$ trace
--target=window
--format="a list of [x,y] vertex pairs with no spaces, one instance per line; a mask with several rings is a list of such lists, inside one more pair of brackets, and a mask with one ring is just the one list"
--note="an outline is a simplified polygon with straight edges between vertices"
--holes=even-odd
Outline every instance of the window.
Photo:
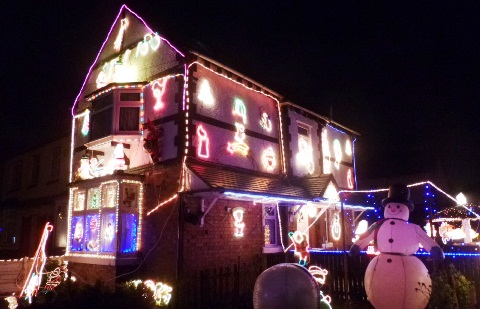
[[81,256],[86,254],[90,257],[97,255],[109,255],[113,257],[119,254],[131,254],[138,250],[140,242],[140,232],[142,193],[142,185],[139,181],[123,180],[113,180],[85,188],[75,188],[71,190],[71,209],[70,236],[68,248],[70,255]]
[[92,102],[92,109],[90,123],[90,141],[95,140],[112,134],[113,112],[113,108],[114,98],[112,93],[97,99]]
[[313,155],[313,150],[311,145],[310,128],[307,126],[302,124],[298,124],[298,145],[297,162],[301,167],[303,174],[311,174],[314,172]]
[[264,240],[263,253],[272,253],[279,252],[283,251],[280,241],[280,234],[279,227],[277,210],[277,206],[273,204],[263,204],[263,224]]
[[119,130],[122,131],[139,131],[139,123],[140,107],[120,107],[119,126]]

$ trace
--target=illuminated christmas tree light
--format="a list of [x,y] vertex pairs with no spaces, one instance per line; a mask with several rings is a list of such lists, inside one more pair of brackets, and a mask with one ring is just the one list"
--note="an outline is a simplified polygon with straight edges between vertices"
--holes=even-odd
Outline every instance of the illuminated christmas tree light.
[[207,81],[209,80],[204,79],[201,83],[199,89],[198,100],[208,106],[213,106],[214,102],[215,103],[214,99],[209,82]]

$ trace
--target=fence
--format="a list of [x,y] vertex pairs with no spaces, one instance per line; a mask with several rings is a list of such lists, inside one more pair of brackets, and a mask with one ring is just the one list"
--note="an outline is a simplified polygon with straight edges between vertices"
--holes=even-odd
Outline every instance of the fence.
[[[239,263],[231,266],[208,269],[186,275],[180,284],[179,308],[240,308],[244,309],[253,308],[252,298],[255,281],[263,270],[279,263],[294,262],[294,255],[290,252],[286,254],[270,254],[258,259],[258,263],[249,264]],[[373,256],[362,254],[355,257],[344,255],[342,251],[310,253],[310,265],[316,265],[328,270],[326,282],[322,289],[334,299],[346,301],[361,302],[367,302],[363,279],[366,269]],[[427,255],[418,255],[431,273],[436,269],[440,269],[451,263],[467,278],[474,283],[476,304],[480,306],[480,256],[447,255],[444,262],[436,263]]]

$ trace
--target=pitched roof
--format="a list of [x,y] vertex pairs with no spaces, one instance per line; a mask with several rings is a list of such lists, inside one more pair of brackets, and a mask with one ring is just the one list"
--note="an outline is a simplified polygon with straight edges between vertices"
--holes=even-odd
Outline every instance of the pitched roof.
[[213,189],[219,189],[232,190],[249,193],[266,194],[273,196],[279,196],[312,199],[315,197],[322,197],[328,185],[333,178],[331,175],[323,175],[319,177],[313,177],[303,180],[283,178],[279,175],[262,174],[246,170],[234,168],[223,165],[209,163],[197,160],[189,157],[186,163],[188,168],[208,186]]

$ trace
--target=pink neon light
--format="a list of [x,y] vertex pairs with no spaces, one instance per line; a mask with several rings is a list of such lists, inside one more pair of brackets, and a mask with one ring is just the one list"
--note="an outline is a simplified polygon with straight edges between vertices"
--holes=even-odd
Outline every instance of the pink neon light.
[[231,154],[238,151],[239,152],[246,156],[247,154],[248,156],[249,147],[244,143],[233,142],[233,143],[228,142],[227,147],[227,151]]
[[197,129],[198,144],[198,148],[197,153],[199,157],[205,158],[209,158],[209,139],[207,133],[203,127],[202,125],[199,125]]
[[352,174],[352,170],[350,169],[348,169],[347,176],[347,185],[349,189],[353,189],[354,185],[353,187]]
[[162,100],[162,98],[166,90],[166,88],[167,78],[162,78],[161,82],[158,81],[158,80],[153,83],[152,88],[153,95],[156,99],[156,103],[154,107],[155,110],[159,110],[163,108],[165,104]]
[[[86,77],[78,94],[75,99],[74,103],[71,110],[72,116],[75,116],[75,108],[78,102],[78,100],[83,91],[95,65],[96,65],[99,58],[103,50],[113,31],[114,27],[119,19],[124,8],[141,21],[148,30],[152,33],[155,33],[138,14],[134,12],[124,4],[121,7],[119,12],[116,18],[109,31],[106,39],[103,43],[92,65],[89,69]],[[183,57],[186,56],[182,53],[174,46],[167,40],[159,36],[161,40],[165,41],[170,47]]]

